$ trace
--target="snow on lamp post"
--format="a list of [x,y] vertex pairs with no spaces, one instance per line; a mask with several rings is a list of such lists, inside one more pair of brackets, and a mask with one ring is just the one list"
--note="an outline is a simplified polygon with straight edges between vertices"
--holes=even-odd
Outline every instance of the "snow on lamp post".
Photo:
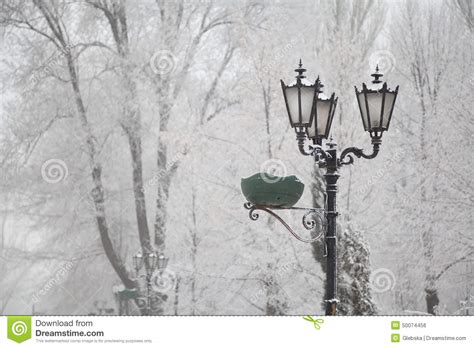
[[[305,242],[312,242],[323,237],[325,242],[326,272],[326,315],[337,315],[337,252],[336,221],[338,214],[336,207],[337,182],[339,177],[339,168],[345,165],[353,164],[354,157],[369,159],[375,158],[379,151],[383,132],[388,130],[398,92],[398,86],[393,90],[380,80],[382,76],[377,65],[375,72],[371,75],[374,79],[369,87],[364,83],[361,90],[355,89],[364,130],[369,132],[373,149],[371,153],[367,154],[361,149],[354,147],[349,147],[339,152],[336,144],[331,138],[327,142],[337,102],[334,92],[330,97],[326,97],[322,91],[323,86],[318,78],[313,85],[307,83],[303,74],[307,70],[303,68],[300,60],[295,83],[291,85],[286,85],[281,81],[286,106],[291,126],[295,129],[297,142],[299,150],[304,156],[311,156],[319,167],[325,169],[324,176],[326,184],[326,198],[323,219],[308,218],[312,213],[317,215],[321,212],[316,208],[305,208],[263,205],[249,202],[244,205],[249,210],[249,215],[252,220],[258,219],[258,215],[254,210],[262,210],[267,212],[277,219],[298,239]],[[315,238],[309,239],[303,239],[279,216],[273,211],[279,209],[294,209],[307,211],[302,220],[304,227],[309,230],[318,226],[324,231]],[[312,140],[312,144],[306,144],[307,139]]]

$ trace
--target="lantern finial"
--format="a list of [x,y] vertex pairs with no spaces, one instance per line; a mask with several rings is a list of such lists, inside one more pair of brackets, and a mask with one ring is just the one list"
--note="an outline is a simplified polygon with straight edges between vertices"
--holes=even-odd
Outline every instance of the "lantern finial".
[[293,70],[299,74],[295,77],[298,79],[302,79],[306,77],[302,74],[306,71],[306,69],[302,67],[302,61],[300,57],[299,63],[299,67],[297,69]]
[[323,87],[325,86],[321,81],[319,75],[318,75],[317,79],[319,88],[318,89],[318,94],[322,94],[323,92]]
[[379,72],[379,68],[378,63],[376,66],[375,73],[371,74],[371,76],[375,78],[374,79],[372,82],[374,84],[383,83],[381,82],[383,81],[379,80],[383,75],[383,74]]

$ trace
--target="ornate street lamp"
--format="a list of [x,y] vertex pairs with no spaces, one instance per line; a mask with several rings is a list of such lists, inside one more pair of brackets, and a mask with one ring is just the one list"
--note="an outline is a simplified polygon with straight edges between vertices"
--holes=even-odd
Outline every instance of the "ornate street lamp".
[[143,266],[143,256],[141,252],[140,251],[138,252],[133,257],[133,262],[134,268],[137,274]]
[[[313,109],[314,113],[313,119],[309,127],[306,128],[306,132],[309,139],[312,139],[314,144],[321,145],[323,139],[327,139],[329,135],[331,126],[333,119],[337,103],[338,98],[335,98],[335,93],[332,93],[330,98],[324,94],[322,88],[325,86],[319,82],[319,86],[314,102],[315,106]],[[317,80],[319,81],[319,76]]]
[[389,89],[386,82],[382,84],[380,78],[384,75],[379,72],[379,68],[377,64],[376,71],[372,75],[374,78],[371,85],[368,89],[365,83],[362,84],[362,90],[358,91],[357,87],[354,87],[356,94],[364,128],[365,130],[369,132],[372,138],[381,138],[383,132],[388,130],[398,90],[398,85],[394,91]]
[[153,251],[145,254],[145,261],[147,268],[146,266],[147,271],[148,271],[151,273],[156,269],[157,265],[157,261],[158,257],[156,253]]
[[319,81],[317,79],[314,84],[310,84],[310,83],[303,74],[307,70],[302,67],[302,63],[300,59],[299,67],[295,70],[298,74],[294,83],[287,85],[280,79],[287,110],[291,127],[295,128],[296,131],[304,131],[304,129],[310,126],[313,120],[314,112],[314,105],[315,97],[317,94],[319,85]]
[[[260,210],[267,212],[279,221],[298,239],[305,242],[312,242],[324,236],[325,254],[327,265],[326,270],[326,315],[336,315],[337,307],[337,278],[336,219],[338,215],[336,208],[337,183],[339,176],[339,167],[354,163],[354,157],[370,159],[375,158],[379,151],[383,132],[388,130],[398,92],[398,86],[393,90],[380,80],[382,76],[377,65],[375,73],[371,75],[374,79],[370,88],[363,84],[361,91],[355,89],[364,128],[370,134],[373,150],[368,154],[361,149],[354,147],[350,147],[339,152],[336,143],[331,139],[323,145],[323,140],[328,138],[337,102],[334,92],[329,99],[322,94],[322,85],[318,78],[313,86],[303,84],[303,69],[300,59],[296,84],[287,87],[282,81],[283,92],[291,126],[295,128],[298,147],[300,152],[306,156],[312,156],[319,167],[325,169],[324,176],[326,183],[325,207],[322,216],[321,209],[277,206],[267,206],[257,203],[248,202],[243,206],[249,210],[249,215],[252,220],[257,220],[259,216],[255,211]],[[318,226],[321,232],[316,237],[309,239],[301,238],[274,210],[289,209],[306,211],[302,220],[303,226],[308,230],[313,230]],[[308,89],[308,95],[313,93],[313,100],[309,97],[300,98],[303,86]],[[312,140],[313,144],[305,144],[307,139]],[[309,109],[312,113],[308,116]]]
[[160,271],[164,271],[162,270],[166,269],[169,259],[164,256],[164,254],[160,254],[158,257],[158,262],[157,266]]

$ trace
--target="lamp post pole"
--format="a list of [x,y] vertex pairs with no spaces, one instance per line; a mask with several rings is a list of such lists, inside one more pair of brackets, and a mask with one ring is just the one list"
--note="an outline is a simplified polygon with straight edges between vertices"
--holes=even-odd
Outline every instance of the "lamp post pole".
[[146,298],[147,296],[146,305],[146,315],[150,315],[151,313],[151,291],[151,270],[146,269],[146,291],[147,293]]
[[337,238],[336,231],[337,225],[336,221],[338,214],[336,206],[337,183],[339,176],[337,158],[337,145],[332,142],[326,144],[329,148],[325,151],[329,154],[327,162],[326,172],[324,176],[326,183],[326,189],[327,209],[326,213],[327,223],[327,228],[325,241],[327,250],[327,256],[326,261],[327,265],[326,278],[326,315],[336,315],[337,305]]

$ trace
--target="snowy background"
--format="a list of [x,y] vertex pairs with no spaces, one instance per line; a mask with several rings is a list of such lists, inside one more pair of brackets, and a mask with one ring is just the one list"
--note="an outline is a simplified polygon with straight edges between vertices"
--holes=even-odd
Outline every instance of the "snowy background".
[[[353,87],[368,81],[377,63],[390,87],[401,85],[389,131],[384,136],[380,154],[375,160],[356,160],[353,166],[342,168],[339,183],[339,285],[340,313],[361,315],[426,313],[472,315],[474,308],[473,161],[473,135],[472,4],[470,0],[432,1],[288,1],[105,1],[0,1],[0,314],[119,314],[114,292],[121,286],[143,290],[143,281],[136,279],[131,257],[142,247],[152,247],[169,257],[166,280],[153,307],[154,314],[200,315],[209,314],[287,315],[323,313],[324,271],[321,243],[307,244],[297,241],[279,224],[262,213],[256,222],[249,220],[240,189],[240,178],[268,169],[287,175],[296,174],[307,186],[298,206],[321,204],[321,174],[310,158],[299,155],[293,131],[289,126],[279,81],[291,82],[300,57],[310,79],[321,78],[327,94],[335,92],[339,100],[331,132],[340,146],[370,147],[370,137],[363,130]],[[287,216],[289,222],[300,227],[300,215]],[[130,303],[129,314],[144,314],[134,303]]]

